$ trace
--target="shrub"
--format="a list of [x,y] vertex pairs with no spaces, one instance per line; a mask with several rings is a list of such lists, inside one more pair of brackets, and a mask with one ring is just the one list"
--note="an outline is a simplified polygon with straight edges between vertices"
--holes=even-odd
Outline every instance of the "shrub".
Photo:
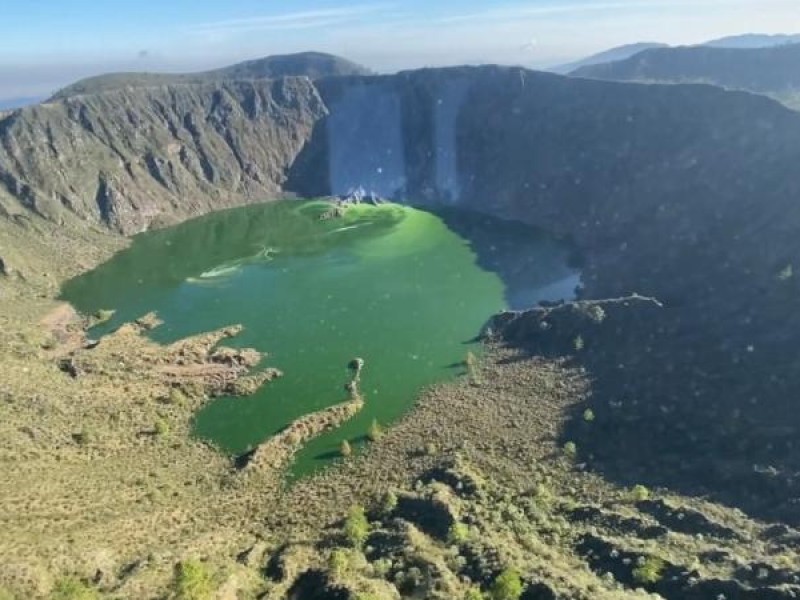
[[352,448],[350,444],[347,440],[342,440],[340,447],[340,455],[343,457],[347,457],[351,456],[353,452]]
[[606,316],[605,310],[599,305],[591,305],[587,310],[587,314],[590,319],[594,322],[598,324],[602,323],[605,320]]
[[519,600],[523,591],[523,584],[519,573],[512,569],[505,569],[495,580],[491,589],[491,598],[494,600]]
[[464,600],[484,600],[485,597],[478,586],[473,586],[467,590],[464,596]]
[[639,502],[645,501],[650,499],[651,493],[649,489],[643,485],[637,484],[632,488],[631,492],[631,496],[634,501]]
[[455,544],[457,545],[465,543],[470,538],[470,529],[465,523],[455,522],[450,528],[448,534],[448,540],[451,544]]
[[158,418],[154,424],[154,432],[156,436],[160,437],[164,437],[170,433],[170,427],[168,422],[162,418]]
[[94,312],[94,317],[98,325],[106,322],[110,320],[116,311],[110,310],[101,309]]
[[588,408],[584,411],[583,415],[583,419],[585,422],[590,423],[594,421],[595,419],[595,415],[592,409]]
[[634,579],[637,583],[645,585],[657,583],[662,577],[665,566],[665,562],[660,558],[653,556],[648,556],[634,569],[632,574]]
[[76,577],[69,576],[59,579],[55,584],[50,596],[51,600],[99,600],[100,596],[97,591]]
[[367,538],[369,533],[369,523],[366,517],[364,508],[360,506],[354,506],[350,511],[344,525],[344,534],[350,544],[354,547],[359,548],[363,545]]
[[788,264],[785,268],[780,271],[777,278],[781,281],[786,281],[790,280],[793,276],[793,264]]
[[582,336],[578,335],[575,339],[573,343],[575,351],[581,351],[585,347],[585,343]]
[[466,356],[464,364],[466,365],[468,375],[471,385],[477,386],[481,384],[478,359],[473,352],[469,351]]
[[563,449],[564,453],[568,458],[573,459],[577,456],[577,447],[575,443],[571,441],[569,441],[564,444]]
[[177,566],[174,584],[175,600],[210,600],[213,596],[215,592],[215,587],[213,579],[206,566],[198,560],[192,559],[181,563]]
[[383,431],[380,425],[374,418],[367,433],[367,438],[374,442],[380,439],[383,435]]
[[391,560],[387,558],[382,558],[384,559],[379,559],[372,563],[372,570],[374,575],[380,578],[386,578],[390,572],[393,565]]
[[398,502],[397,496],[394,492],[390,490],[385,493],[381,499],[379,508],[380,514],[385,516],[390,514],[396,509]]
[[90,445],[96,439],[96,435],[93,429],[88,426],[84,426],[80,432],[73,434],[73,440],[79,445],[85,447]]
[[177,406],[185,406],[188,400],[186,394],[179,388],[171,388],[170,390],[168,399],[170,404]]
[[340,548],[332,550],[328,560],[328,565],[329,571],[335,576],[333,577],[341,578],[345,576],[349,573],[351,566],[351,558],[350,551]]

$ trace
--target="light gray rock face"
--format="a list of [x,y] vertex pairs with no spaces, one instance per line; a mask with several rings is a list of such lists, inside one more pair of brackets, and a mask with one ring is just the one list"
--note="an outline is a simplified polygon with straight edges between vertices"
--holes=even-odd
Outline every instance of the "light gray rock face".
[[75,218],[130,234],[145,230],[153,224],[171,222],[208,211],[280,195],[286,172],[310,134],[315,122],[325,115],[325,108],[309,78],[287,78],[282,80],[173,86],[114,91],[66,99],[16,111],[0,122],[0,190],[0,211],[9,214],[27,209],[53,220]]

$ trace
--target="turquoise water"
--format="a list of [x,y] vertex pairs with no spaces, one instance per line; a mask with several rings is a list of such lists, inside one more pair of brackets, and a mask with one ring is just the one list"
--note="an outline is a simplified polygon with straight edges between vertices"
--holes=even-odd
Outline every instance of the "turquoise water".
[[[523,291],[530,301],[565,295],[564,282],[570,283],[564,248],[526,228],[464,213],[462,222],[476,224],[483,237],[473,245],[445,223],[460,217],[451,211],[446,220],[434,214],[399,205],[361,206],[348,210],[342,219],[320,220],[325,203],[285,201],[215,213],[169,229],[137,236],[130,247],[93,271],[65,284],[62,296],[84,312],[113,308],[117,311],[105,331],[154,310],[166,323],[152,332],[153,339],[164,343],[236,323],[244,324],[244,332],[226,345],[253,347],[267,354],[262,366],[278,367],[285,375],[248,398],[216,398],[196,415],[195,435],[211,440],[231,454],[244,453],[304,414],[347,400],[348,363],[356,356],[366,359],[361,388],[367,403],[362,413],[339,429],[313,441],[299,453],[292,470],[295,475],[308,473],[336,458],[342,439],[359,446],[373,419],[386,426],[409,410],[422,387],[463,373],[462,362],[489,315],[506,308],[512,291],[481,253],[491,257],[492,247],[516,248],[536,285]],[[499,247],[490,243],[495,234]]]

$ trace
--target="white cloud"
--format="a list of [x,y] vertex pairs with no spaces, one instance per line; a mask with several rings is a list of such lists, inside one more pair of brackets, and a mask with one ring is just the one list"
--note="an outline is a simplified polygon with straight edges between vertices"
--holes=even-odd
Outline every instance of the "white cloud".
[[298,30],[322,27],[328,27],[332,25],[341,25],[375,15],[393,7],[393,4],[377,4],[373,3],[338,7],[334,8],[268,15],[237,19],[232,19],[194,25],[189,28],[189,32],[194,34],[218,36],[237,33],[272,30]]

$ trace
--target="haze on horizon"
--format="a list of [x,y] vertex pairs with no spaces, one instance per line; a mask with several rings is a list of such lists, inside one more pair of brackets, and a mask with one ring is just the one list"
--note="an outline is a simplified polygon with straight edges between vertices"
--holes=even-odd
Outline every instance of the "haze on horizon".
[[301,0],[279,3],[254,0],[233,0],[223,3],[206,0],[138,0],[134,2],[98,2],[94,0],[44,0],[37,3],[0,0],[2,23],[0,42],[0,101],[14,98],[47,96],[59,88],[82,77],[114,71],[197,71],[268,55],[314,50],[340,55],[382,72],[416,67],[482,63],[518,64],[538,69],[566,62],[615,46],[642,41],[656,41],[675,45],[700,43],[714,38],[745,33],[790,33],[797,20],[798,0],[506,0],[488,5],[480,0],[399,1],[367,0],[349,4],[338,0]]

